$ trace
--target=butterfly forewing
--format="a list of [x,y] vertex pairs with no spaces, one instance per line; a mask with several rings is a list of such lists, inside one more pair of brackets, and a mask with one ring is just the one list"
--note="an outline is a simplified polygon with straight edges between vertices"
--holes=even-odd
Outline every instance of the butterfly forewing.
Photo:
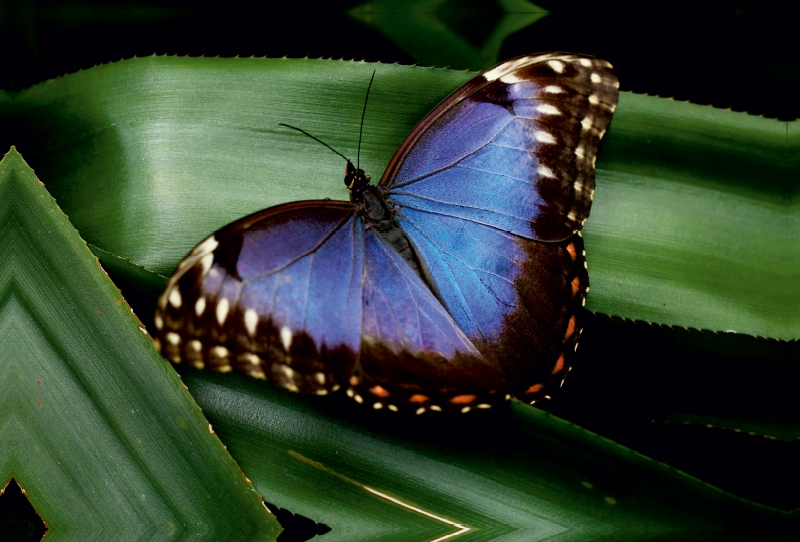
[[159,301],[156,317],[157,343],[167,359],[222,371],[232,370],[271,381],[293,391],[324,394],[344,386],[358,402],[368,402],[375,408],[425,410],[471,408],[503,400],[507,385],[466,337],[424,283],[373,229],[367,228],[351,203],[317,201],[290,204],[268,209],[227,226],[200,244],[180,265]]
[[488,225],[528,238],[547,241],[564,239],[581,227],[588,214],[594,190],[594,165],[598,143],[607,127],[616,104],[618,83],[609,64],[603,60],[583,56],[550,54],[523,58],[507,62],[475,78],[456,91],[421,122],[395,156],[381,181],[393,202],[402,206],[445,214]]

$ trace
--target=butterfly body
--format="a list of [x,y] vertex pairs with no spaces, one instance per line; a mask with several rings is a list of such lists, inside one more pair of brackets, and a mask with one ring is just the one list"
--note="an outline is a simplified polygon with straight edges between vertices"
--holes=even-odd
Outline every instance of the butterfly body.
[[315,201],[290,203],[261,211],[228,225],[198,245],[179,265],[159,302],[155,318],[157,345],[168,359],[224,371],[233,370],[268,380],[295,391],[325,394],[345,387],[349,396],[376,409],[424,411],[486,409],[512,395],[534,402],[558,387],[569,370],[580,333],[579,315],[589,287],[580,229],[587,216],[594,188],[594,157],[616,102],[616,80],[607,62],[590,57],[552,54],[510,60],[466,83],[426,117],[401,146],[377,186],[369,185],[369,176],[348,162],[344,181],[351,191],[351,202]]

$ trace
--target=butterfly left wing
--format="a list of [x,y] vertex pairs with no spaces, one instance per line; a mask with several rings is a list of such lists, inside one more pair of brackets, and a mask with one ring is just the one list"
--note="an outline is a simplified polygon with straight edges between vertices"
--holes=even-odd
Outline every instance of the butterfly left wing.
[[374,229],[367,227],[350,202],[308,201],[276,206],[232,223],[202,242],[179,264],[160,299],[155,317],[156,343],[167,359],[222,371],[233,370],[271,381],[293,391],[324,394],[345,386],[354,400],[390,410],[409,409],[418,412],[448,408],[467,409],[503,400],[506,386],[498,371],[491,368],[420,279]]
[[496,355],[516,395],[533,401],[547,394],[567,374],[580,332],[579,316],[588,288],[583,244],[578,232],[589,212],[594,191],[594,165],[597,148],[616,106],[618,83],[609,63],[589,56],[554,53],[509,60],[467,82],[421,121],[392,160],[380,183],[397,212],[398,222],[421,255],[436,293],[469,338],[486,354]]

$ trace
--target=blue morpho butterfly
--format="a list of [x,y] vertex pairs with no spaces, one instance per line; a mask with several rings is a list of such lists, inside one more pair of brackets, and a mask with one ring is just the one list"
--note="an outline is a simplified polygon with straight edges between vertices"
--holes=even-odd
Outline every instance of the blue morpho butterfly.
[[221,371],[235,371],[270,381],[290,390],[323,395],[343,387],[357,401],[377,409],[427,411],[483,409],[514,396],[533,403],[559,387],[568,372],[582,330],[579,321],[589,287],[580,229],[588,216],[594,192],[595,159],[599,143],[615,110],[619,85],[610,63],[590,56],[554,53],[514,58],[480,74],[456,90],[421,121],[396,152],[377,187],[369,184],[370,177],[347,160],[345,182],[351,191],[351,201],[300,201],[268,208],[229,224],[200,243],[180,262],[157,305],[155,343],[167,359]]

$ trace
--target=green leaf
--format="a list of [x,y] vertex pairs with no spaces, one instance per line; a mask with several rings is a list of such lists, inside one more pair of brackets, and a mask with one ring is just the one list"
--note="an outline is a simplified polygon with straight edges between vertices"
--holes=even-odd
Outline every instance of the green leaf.
[[[251,212],[286,201],[327,197],[346,199],[340,158],[302,135],[276,126],[280,121],[304,128],[352,158],[357,153],[358,127],[366,86],[374,68],[378,72],[368,106],[360,162],[376,179],[409,131],[436,103],[473,74],[446,70],[342,61],[147,57],[102,66],[42,84],[11,96],[15,126],[25,126],[20,143],[31,149],[25,156],[48,181],[50,190],[102,260],[122,281],[152,293],[191,247],[220,226]],[[646,96],[624,94],[598,157],[597,199],[585,230],[592,286],[588,309],[626,319],[782,338],[796,338],[796,292],[787,287],[797,273],[797,258],[788,249],[797,230],[792,220],[798,134],[795,125]],[[394,529],[429,539],[454,527],[381,501],[372,512],[359,504],[368,501],[359,485],[369,485],[444,518],[473,527],[470,538],[529,528],[525,514],[505,524],[464,505],[440,478],[428,489],[417,479],[381,480],[380,470],[397,473],[420,463],[413,453],[394,465],[362,461],[352,452],[353,472],[334,457],[349,444],[326,437],[318,446],[312,443],[333,421],[313,407],[310,416],[296,416],[260,396],[280,392],[228,375],[191,375],[186,378],[214,426],[268,501],[332,526],[346,540],[349,533],[387,533]],[[611,335],[569,379],[563,397],[573,389],[591,392],[571,404],[601,420],[618,440],[636,439],[641,425],[614,428],[612,414],[706,425],[712,423],[791,440],[800,430],[792,404],[791,374],[797,348],[763,340],[773,356],[766,360],[748,337],[710,336],[720,343],[681,344],[704,333],[676,333],[664,340],[674,346],[664,358],[644,325],[625,326],[626,334]],[[639,537],[619,525],[642,525],[641,538],[698,532],[700,539],[728,516],[782,529],[795,517],[736,499],[661,465],[656,467],[617,447],[606,448],[602,437],[573,438],[568,424],[553,420],[552,442],[569,442],[568,449],[541,447],[541,453],[565,459],[555,470],[576,469],[578,482],[609,469],[606,496],[643,505],[606,518],[603,506],[587,508],[590,533],[618,532],[617,538]],[[462,468],[477,475],[458,489],[479,494],[481,501],[509,502],[501,482],[519,477],[549,495],[577,523],[583,522],[569,504],[575,495],[564,473],[542,486],[521,459],[495,478],[474,464]],[[356,416],[336,427],[372,454],[390,456],[405,446],[390,433]],[[460,439],[440,446],[437,469],[463,458],[452,458],[465,439],[486,438],[486,427],[464,428]],[[676,517],[686,494],[699,516],[687,513],[670,532],[657,512],[661,504]],[[517,436],[505,452],[517,457],[538,457],[538,443]],[[536,411],[528,408],[511,434],[537,434]],[[602,449],[600,467],[580,451]],[[623,493],[626,479],[653,481]],[[332,504],[359,495],[353,510]],[[314,399],[291,397],[299,405],[317,405]],[[503,460],[497,455],[483,458],[490,466]],[[753,401],[754,396],[775,395],[772,401]],[[795,509],[792,498],[775,505]],[[323,491],[322,502],[309,495]]]
[[591,268],[592,292],[588,304],[590,310],[631,319],[718,331],[730,331],[783,339],[797,338],[800,327],[800,289],[791,287],[800,275],[800,252],[791,249],[800,234],[800,218],[794,210],[796,165],[789,158],[797,155],[787,139],[788,123],[708,107],[623,93],[598,162],[598,184],[592,216],[584,230]]
[[154,350],[149,337],[83,241],[20,155],[13,148],[0,163],[0,352],[0,458],[0,481],[17,480],[49,529],[48,540],[215,540],[271,539],[280,530],[217,437],[210,433],[206,420],[169,365]]
[[434,416],[405,418],[385,411],[373,412],[348,401],[304,397],[237,375],[227,375],[184,369],[183,378],[228,447],[267,501],[276,502],[333,527],[326,541],[427,541],[461,531],[453,540],[713,540],[744,540],[767,531],[788,533],[797,528],[798,516],[750,503],[557,418],[515,401],[509,409],[463,417]]

